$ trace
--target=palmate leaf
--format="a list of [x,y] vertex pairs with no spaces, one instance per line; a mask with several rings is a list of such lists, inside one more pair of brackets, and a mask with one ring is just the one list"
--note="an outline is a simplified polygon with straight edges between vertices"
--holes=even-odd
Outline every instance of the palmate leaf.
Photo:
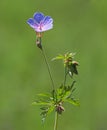
[[43,122],[48,114],[49,114],[54,110],[55,106],[54,103],[55,105],[53,98],[51,94],[47,94],[41,93],[37,95],[38,99],[31,104],[34,105],[41,106],[41,108],[40,108],[42,112],[41,113],[40,115],[42,116],[42,120]]
[[79,103],[79,100],[77,100],[73,98],[72,99],[72,94],[74,90],[75,90],[74,85],[76,81],[73,81],[71,85],[72,86],[63,86],[63,83],[57,90],[57,100],[59,103],[63,102],[61,103],[67,102],[73,105],[77,106],[81,105]]
[[74,90],[74,85],[76,81],[73,81],[71,85],[65,86],[66,85],[62,84],[61,85],[57,90],[53,90],[50,94],[47,94],[41,93],[36,96],[38,96],[38,100],[37,100],[31,104],[41,106],[40,110],[41,108],[41,112],[42,120],[44,123],[44,121],[48,114],[49,114],[54,111],[54,110],[58,112],[58,114],[62,114],[62,113],[64,110],[63,104],[66,102],[76,106],[79,106],[80,105],[78,100],[77,100],[73,98],[72,99],[72,94]]
[[69,97],[71,97],[72,94],[75,89],[75,87],[73,90],[74,85],[76,81],[73,81],[71,85],[72,86],[63,86],[63,84],[60,86],[61,87],[57,89],[57,98],[63,100]]

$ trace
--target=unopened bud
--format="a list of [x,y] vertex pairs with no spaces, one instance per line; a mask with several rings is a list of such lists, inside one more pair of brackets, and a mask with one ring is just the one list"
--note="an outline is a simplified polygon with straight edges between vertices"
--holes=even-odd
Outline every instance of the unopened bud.
[[38,39],[37,37],[36,43],[37,47],[38,47],[42,50],[41,37],[39,37]]
[[56,111],[60,114],[62,114],[62,113],[65,109],[64,108],[61,104],[60,102],[56,107]]

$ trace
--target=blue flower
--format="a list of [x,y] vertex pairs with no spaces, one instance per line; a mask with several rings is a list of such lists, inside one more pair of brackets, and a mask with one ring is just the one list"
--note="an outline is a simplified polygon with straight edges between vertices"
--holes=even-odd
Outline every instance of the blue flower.
[[46,16],[42,13],[40,12],[36,12],[33,17],[34,18],[29,18],[27,21],[27,23],[38,33],[36,34],[40,33],[39,34],[42,32],[49,30],[53,28],[53,20],[50,16]]

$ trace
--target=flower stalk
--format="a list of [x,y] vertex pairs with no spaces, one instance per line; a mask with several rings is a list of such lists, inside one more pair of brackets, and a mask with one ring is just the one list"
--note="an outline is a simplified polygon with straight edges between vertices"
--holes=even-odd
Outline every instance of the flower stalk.
[[57,130],[58,128],[58,115],[59,117],[57,110],[55,113],[55,119],[54,126],[54,130]]
[[50,66],[47,59],[47,56],[46,56],[44,48],[42,46],[41,52],[42,50],[42,54],[44,58],[48,71],[52,85],[53,92],[54,90],[55,92],[55,88],[53,79],[51,71]]

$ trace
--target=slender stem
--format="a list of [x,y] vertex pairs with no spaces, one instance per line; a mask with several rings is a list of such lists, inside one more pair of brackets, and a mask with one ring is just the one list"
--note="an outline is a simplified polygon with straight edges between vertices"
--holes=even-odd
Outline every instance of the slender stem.
[[67,72],[67,68],[65,66],[65,68],[64,72],[65,70],[64,75],[64,87],[66,84],[66,78],[68,73]]
[[58,126],[57,128],[58,124],[58,112],[56,110],[55,115],[55,119],[54,126],[54,130],[57,130]]
[[42,50],[41,48],[43,56],[46,64],[47,66],[48,71],[52,85],[53,90],[55,90],[54,83],[51,72],[50,67],[48,63],[47,58],[43,47],[42,45]]

